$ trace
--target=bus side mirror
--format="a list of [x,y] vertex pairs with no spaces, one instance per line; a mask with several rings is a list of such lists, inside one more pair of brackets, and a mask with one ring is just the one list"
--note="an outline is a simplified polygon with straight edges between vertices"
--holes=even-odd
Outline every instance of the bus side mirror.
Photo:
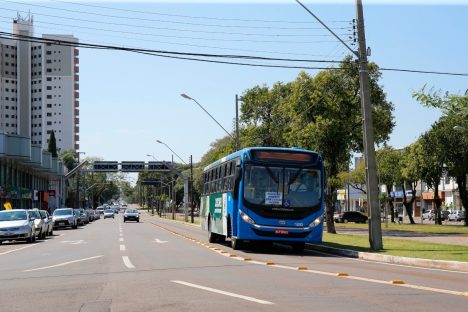
[[236,167],[234,179],[234,184],[233,197],[236,201],[238,198],[239,193],[239,189],[240,181],[242,176],[242,172],[240,164],[239,163]]

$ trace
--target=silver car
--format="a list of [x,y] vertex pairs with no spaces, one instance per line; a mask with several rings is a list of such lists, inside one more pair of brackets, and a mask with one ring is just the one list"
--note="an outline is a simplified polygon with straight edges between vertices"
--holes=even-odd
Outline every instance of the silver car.
[[70,208],[58,208],[60,209],[56,209],[53,213],[53,217],[54,227],[58,228],[59,227],[71,227],[75,230],[78,226],[78,218],[74,211],[74,209]]
[[35,218],[34,223],[35,225],[37,238],[41,239],[45,239],[45,238],[47,234],[47,225],[42,218],[38,209],[32,209],[30,212],[31,215]]
[[29,243],[35,242],[36,236],[35,228],[34,223],[34,217],[30,215],[29,210],[19,209],[17,210],[10,210],[0,211],[0,245],[3,241],[10,240],[25,240]]
[[41,216],[41,217],[44,222],[46,226],[46,235],[49,236],[53,236],[53,226],[54,226],[52,218],[46,210],[40,210],[39,212]]

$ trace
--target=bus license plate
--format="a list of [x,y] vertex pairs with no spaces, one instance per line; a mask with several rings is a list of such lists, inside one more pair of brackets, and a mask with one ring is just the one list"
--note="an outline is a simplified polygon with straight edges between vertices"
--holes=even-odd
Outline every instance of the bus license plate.
[[286,235],[289,233],[288,230],[280,229],[276,229],[275,232],[275,234],[279,234]]

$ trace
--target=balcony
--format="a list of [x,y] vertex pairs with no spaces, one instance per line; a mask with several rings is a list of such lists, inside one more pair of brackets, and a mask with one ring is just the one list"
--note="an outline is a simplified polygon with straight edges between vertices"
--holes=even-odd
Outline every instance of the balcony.
[[75,74],[74,79],[75,82],[78,82],[79,80],[79,75]]
[[77,142],[81,139],[79,139],[79,135],[75,134],[74,139],[75,137],[75,142]]
[[77,73],[79,73],[79,67],[77,66],[74,67],[74,72]]
[[75,65],[79,64],[79,58],[77,57],[74,58],[74,63]]
[[78,117],[79,115],[79,110],[77,109],[74,110],[74,115]]
[[79,50],[75,48],[74,51],[74,56],[79,56]]
[[79,144],[77,143],[75,143],[75,151],[79,150]]
[[74,122],[75,120],[75,125],[78,125],[79,123],[79,118],[77,117],[75,117]]
[[80,84],[76,83],[74,85],[74,90],[77,91],[79,90],[79,85]]
[[79,98],[79,92],[74,92],[74,96],[76,100],[77,99]]
[[74,107],[77,108],[79,108],[79,101],[75,101],[74,103]]
[[75,125],[74,129],[74,133],[76,134],[79,133],[79,126]]
[[31,160],[31,139],[28,137],[23,137],[15,135],[0,134],[0,156],[10,157],[22,159],[29,161]]

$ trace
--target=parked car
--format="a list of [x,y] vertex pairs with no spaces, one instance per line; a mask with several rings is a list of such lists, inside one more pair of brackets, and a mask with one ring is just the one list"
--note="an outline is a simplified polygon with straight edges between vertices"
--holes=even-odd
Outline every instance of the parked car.
[[343,213],[342,213],[337,216],[334,217],[335,222],[340,223],[356,222],[357,223],[366,223],[368,219],[368,217],[362,213],[357,211],[348,211]]
[[0,245],[3,241],[18,240],[24,240],[30,243],[35,242],[36,236],[34,221],[34,216],[29,213],[29,210],[19,209],[9,210],[0,211]]
[[139,222],[140,218],[140,213],[135,209],[126,209],[124,213],[124,222],[132,220],[138,222]]
[[53,235],[53,222],[52,218],[47,211],[43,210],[39,210],[39,212],[41,216],[42,219],[46,225],[46,235],[51,236]]
[[104,212],[105,208],[102,206],[100,206],[96,208],[96,213],[97,211],[100,215],[104,214]]
[[422,217],[424,221],[424,219],[432,220],[434,219],[434,215],[435,213],[434,209],[430,209],[430,210],[427,209],[423,209],[423,213]]
[[103,214],[104,219],[109,218],[114,218],[114,210],[112,209],[106,209],[104,212],[104,216]]
[[74,209],[70,208],[58,208],[60,209],[56,209],[53,213],[53,218],[54,226],[55,228],[62,227],[71,227],[75,230],[78,226],[78,216],[79,212],[75,212]]
[[30,212],[31,215],[35,218],[34,223],[36,230],[36,234],[38,239],[45,239],[45,238],[47,234],[48,226],[44,221],[42,218],[38,209],[32,209]]
[[455,211],[454,211],[448,215],[448,220],[451,221],[461,221],[465,219],[465,211],[459,210]]

